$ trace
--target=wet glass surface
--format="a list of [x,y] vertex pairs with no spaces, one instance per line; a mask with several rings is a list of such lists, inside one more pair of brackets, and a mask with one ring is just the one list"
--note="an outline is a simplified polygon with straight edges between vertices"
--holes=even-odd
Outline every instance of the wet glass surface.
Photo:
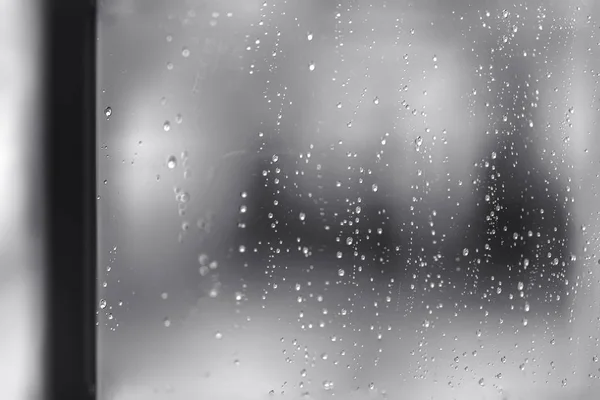
[[599,143],[600,12],[594,1],[531,2],[401,1],[168,1],[108,0],[100,3],[98,21],[98,161],[99,255],[98,343],[100,399],[440,399],[592,399],[600,387],[598,211]]

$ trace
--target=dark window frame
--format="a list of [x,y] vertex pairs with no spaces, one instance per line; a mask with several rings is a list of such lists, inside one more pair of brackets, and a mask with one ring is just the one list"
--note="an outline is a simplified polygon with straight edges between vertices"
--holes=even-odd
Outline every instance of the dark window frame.
[[40,122],[43,126],[41,172],[43,179],[46,251],[45,258],[45,341],[43,345],[45,366],[43,397],[49,399],[96,399],[96,330],[95,326],[96,298],[96,141],[95,117],[96,91],[96,23],[97,7],[96,0],[53,0],[48,2],[40,1],[37,6],[42,7],[42,38],[44,46],[42,73],[45,114]]

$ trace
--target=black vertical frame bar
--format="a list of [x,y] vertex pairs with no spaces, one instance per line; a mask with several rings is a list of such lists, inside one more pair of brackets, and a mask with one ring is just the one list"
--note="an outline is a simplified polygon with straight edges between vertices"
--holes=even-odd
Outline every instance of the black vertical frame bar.
[[47,252],[46,257],[46,304],[45,383],[46,399],[96,399],[96,330],[95,326],[97,225],[96,218],[96,139],[95,135],[96,47],[96,0],[41,0],[46,33],[44,38],[46,63],[44,75],[46,96],[46,132],[44,147]]

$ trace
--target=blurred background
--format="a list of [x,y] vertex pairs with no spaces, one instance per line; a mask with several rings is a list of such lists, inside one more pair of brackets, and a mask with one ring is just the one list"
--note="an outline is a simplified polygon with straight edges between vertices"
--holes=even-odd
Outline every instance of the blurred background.
[[598,210],[598,98],[600,14],[595,2],[573,1],[337,1],[105,1],[98,8],[98,196],[99,250],[98,281],[98,374],[100,399],[170,398],[252,399],[399,398],[430,399],[591,399],[599,387]]
[[2,0],[0,4],[0,223],[0,341],[0,369],[1,397],[8,399],[38,399],[42,393],[42,347],[44,320],[42,306],[44,298],[43,255],[43,201],[40,197],[40,154],[42,150],[40,143],[42,125],[40,97],[41,72],[38,68],[42,60],[40,41],[41,26],[40,9],[37,1],[24,1]]
[[[3,319],[0,364],[3,399],[69,398],[76,393],[103,400],[180,399],[595,399],[600,385],[600,352],[599,145],[600,9],[595,1],[390,1],[102,0],[81,3],[81,9],[60,5],[52,26],[77,24],[78,12],[98,20],[93,35],[45,34],[48,7],[34,1],[0,0],[2,59],[0,70],[0,189],[0,294]],[[47,89],[62,93],[61,103],[42,104]],[[84,147],[92,132],[86,124],[95,123],[94,157]],[[85,81],[95,85],[95,101],[84,101]],[[95,290],[86,286],[85,274],[95,265]],[[96,61],[92,69],[78,59],[87,51]],[[97,376],[97,386],[76,381],[85,374]],[[80,349],[95,342],[95,360]],[[78,338],[95,324],[95,333]],[[89,308],[86,293],[95,298]]]

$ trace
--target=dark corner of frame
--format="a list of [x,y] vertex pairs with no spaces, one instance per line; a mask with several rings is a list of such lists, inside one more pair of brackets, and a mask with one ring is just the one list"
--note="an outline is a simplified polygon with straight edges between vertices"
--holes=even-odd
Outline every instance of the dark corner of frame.
[[96,65],[96,0],[48,0],[42,1],[44,60],[43,70],[45,115],[43,145],[43,164],[46,222],[46,331],[44,347],[45,399],[96,399],[96,334],[95,321],[97,229],[96,214],[96,131],[95,127]]

